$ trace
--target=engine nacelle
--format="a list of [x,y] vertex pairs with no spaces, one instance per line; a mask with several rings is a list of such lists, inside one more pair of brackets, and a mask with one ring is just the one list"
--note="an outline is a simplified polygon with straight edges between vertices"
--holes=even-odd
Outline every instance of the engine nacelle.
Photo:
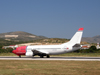
[[33,56],[33,52],[26,52],[26,54],[24,55],[29,56]]

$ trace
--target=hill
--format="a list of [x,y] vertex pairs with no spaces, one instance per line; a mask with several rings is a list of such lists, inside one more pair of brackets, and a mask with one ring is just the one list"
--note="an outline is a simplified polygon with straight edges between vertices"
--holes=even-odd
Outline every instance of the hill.
[[40,36],[39,36],[25,32],[21,31],[15,31],[17,32],[12,32],[2,33],[0,34],[0,38],[2,38],[6,40],[13,41],[29,41],[39,39],[44,39],[48,37]]
[[[17,32],[13,32],[1,33],[0,35],[0,39],[8,40],[9,41],[29,41],[41,39],[47,39],[47,37],[42,36],[38,36],[33,34],[21,31],[15,31]],[[83,37],[82,40],[83,42],[94,43],[98,43],[99,42],[100,44],[100,35],[92,37]]]
[[100,44],[100,35],[96,35],[98,36],[90,37],[84,37],[83,36],[82,41],[85,41],[89,43],[98,43],[99,42]]

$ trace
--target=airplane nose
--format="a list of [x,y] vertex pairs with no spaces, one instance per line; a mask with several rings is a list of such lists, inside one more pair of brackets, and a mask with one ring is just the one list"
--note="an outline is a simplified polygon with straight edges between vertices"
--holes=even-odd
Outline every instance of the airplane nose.
[[15,53],[15,50],[13,50],[12,53]]

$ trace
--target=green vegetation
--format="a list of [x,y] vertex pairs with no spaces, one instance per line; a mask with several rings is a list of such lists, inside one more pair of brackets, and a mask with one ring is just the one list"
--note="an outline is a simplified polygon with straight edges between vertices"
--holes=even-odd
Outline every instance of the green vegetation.
[[43,39],[33,40],[29,42],[38,42],[41,43],[39,42],[44,43],[64,43],[69,41],[69,39],[65,39],[55,38],[46,38],[48,39]]
[[13,48],[12,50],[12,48],[2,49],[1,47],[0,52],[1,53],[12,53]]
[[0,56],[18,56],[13,53],[0,53]]
[[0,46],[5,46],[18,44],[27,43],[37,43],[35,42],[42,43],[63,43],[69,41],[68,39],[64,39],[54,38],[42,39],[35,40],[29,41],[8,41],[1,38],[0,39]]
[[79,74],[86,75],[100,75],[100,62],[98,61],[35,61],[37,60],[33,61],[31,60],[25,61],[27,60],[21,61],[23,60],[19,61],[21,60],[1,60],[0,63],[0,75],[81,75]]
[[0,38],[0,47],[3,46],[15,45],[18,44],[25,43],[27,42],[21,41],[8,41]]
[[26,43],[22,41],[18,42],[12,41],[8,41],[0,38],[0,53],[11,53],[13,49],[12,48],[2,49],[3,46],[16,45],[17,44]]
[[12,50],[12,48],[2,49],[2,46],[0,46],[0,53],[12,53],[13,48]]
[[96,46],[92,46],[88,49],[80,49],[76,51],[73,52],[80,53],[100,53],[100,49],[97,49]]

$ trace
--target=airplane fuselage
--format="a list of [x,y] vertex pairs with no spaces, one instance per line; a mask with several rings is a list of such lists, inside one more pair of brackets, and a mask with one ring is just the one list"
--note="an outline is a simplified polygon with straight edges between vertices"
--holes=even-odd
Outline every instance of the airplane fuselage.
[[[19,47],[14,50],[13,49],[13,53],[14,53],[19,56],[21,55],[32,56],[41,54],[43,52],[49,55],[53,55],[66,53],[71,52],[75,50],[80,49],[80,47],[74,48],[73,48],[69,46],[70,47],[59,45],[37,45],[33,46],[23,46]],[[36,49],[38,52],[37,54],[35,51]]]

